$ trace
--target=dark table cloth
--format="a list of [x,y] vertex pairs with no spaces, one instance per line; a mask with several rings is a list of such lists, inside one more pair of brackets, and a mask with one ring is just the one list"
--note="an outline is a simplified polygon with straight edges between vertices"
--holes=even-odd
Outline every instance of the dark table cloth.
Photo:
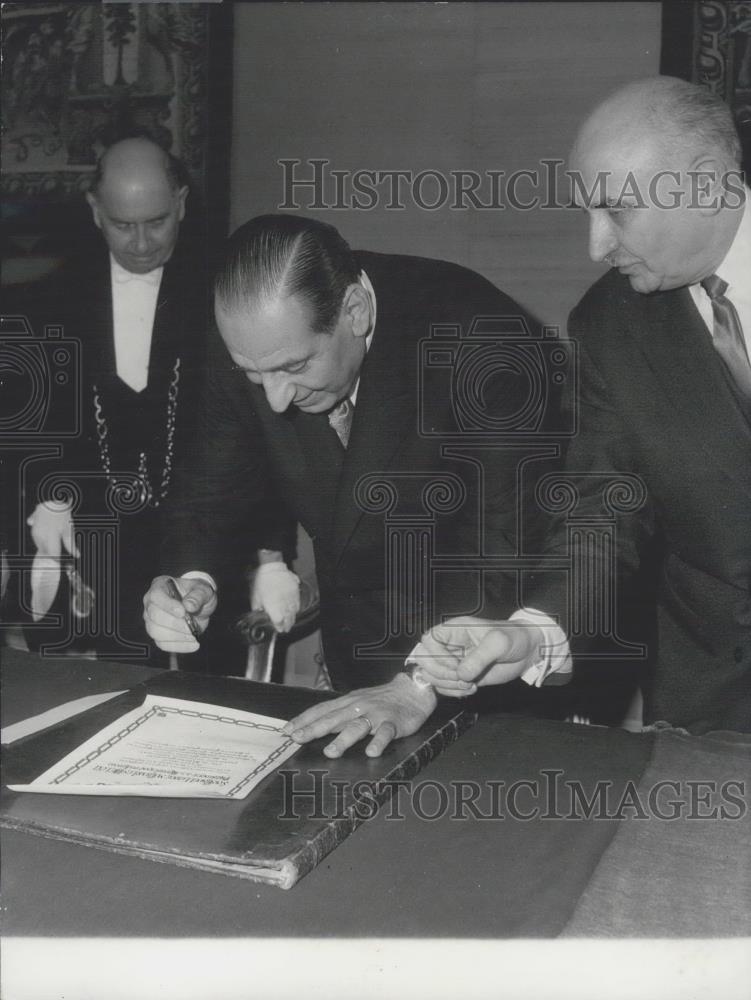
[[[3,887],[6,935],[229,937],[233,936],[549,938],[559,935],[730,935],[751,933],[749,902],[748,750],[736,736],[694,738],[667,732],[641,734],[498,714],[486,717],[422,771],[395,800],[357,830],[291,891],[8,831],[3,831]],[[145,668],[91,661],[43,660],[7,649],[3,653],[3,725],[85,694],[123,689],[155,673]],[[684,815],[675,821],[637,815],[655,781],[676,780],[685,799],[688,781],[744,782],[745,807],[724,803],[738,818],[693,821]],[[481,782],[471,805],[472,782]]]

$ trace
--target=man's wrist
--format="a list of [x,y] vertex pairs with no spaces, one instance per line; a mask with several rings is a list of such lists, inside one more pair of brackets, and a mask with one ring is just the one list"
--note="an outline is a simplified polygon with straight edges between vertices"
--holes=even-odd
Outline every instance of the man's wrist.
[[408,659],[401,673],[405,674],[418,688],[433,688],[432,684],[427,678],[423,670],[419,664],[412,662]]
[[422,704],[431,712],[436,707],[438,700],[437,694],[432,684],[425,681],[424,677],[419,680],[414,679],[420,668],[415,665],[408,667],[397,674],[393,681],[398,690],[402,691],[407,695],[418,700]]
[[284,557],[282,552],[278,550],[262,549],[257,552],[259,566],[274,563],[280,563],[284,564]]
[[573,668],[569,645],[566,635],[554,619],[534,608],[524,607],[510,616],[511,623],[535,627],[535,634],[540,633],[541,638],[537,646],[537,657],[520,675],[521,679],[530,686],[540,687],[544,684],[561,684],[569,681]]

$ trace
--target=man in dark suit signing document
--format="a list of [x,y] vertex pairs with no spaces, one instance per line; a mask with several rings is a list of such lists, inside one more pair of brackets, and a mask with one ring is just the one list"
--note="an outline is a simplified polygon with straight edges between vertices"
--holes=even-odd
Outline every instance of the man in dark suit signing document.
[[[282,579],[289,570],[272,555],[286,548],[267,513],[264,527],[258,525],[259,510],[269,511],[271,490],[308,532],[314,547],[325,663],[336,690],[368,685],[371,702],[384,708],[358,714],[353,733],[372,732],[375,749],[416,729],[435,704],[435,693],[404,669],[405,659],[426,629],[450,615],[512,609],[513,595],[500,569],[482,565],[483,556],[513,559],[535,534],[523,497],[552,454],[534,436],[555,420],[554,402],[544,385],[531,407],[525,348],[540,349],[539,333],[520,307],[480,275],[454,264],[421,258],[352,251],[336,229],[318,221],[285,215],[269,215],[249,221],[231,236],[215,290],[219,334],[211,348],[201,440],[173,517],[163,568],[177,578],[183,603],[169,596],[165,577],[157,577],[144,600],[149,634],[162,648],[186,653],[198,645],[186,626],[186,609],[203,628],[218,603],[213,580],[233,551],[233,539],[252,521],[271,556],[261,569]],[[483,430],[508,429],[512,444],[490,445]],[[458,370],[467,374],[458,398],[455,385]]]

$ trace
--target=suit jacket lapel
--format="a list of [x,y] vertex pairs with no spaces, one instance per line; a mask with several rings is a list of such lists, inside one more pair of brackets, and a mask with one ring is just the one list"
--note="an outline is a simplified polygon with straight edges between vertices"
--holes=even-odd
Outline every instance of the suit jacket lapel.
[[296,451],[299,456],[299,466],[304,479],[304,500],[314,533],[330,537],[335,529],[335,504],[346,454],[329,423],[326,414],[311,414],[294,409],[288,419],[296,438]]
[[[751,427],[738,399],[732,390],[704,323],[687,288],[662,295],[651,304],[655,307],[645,328],[641,343],[667,398],[680,413],[688,432],[699,444],[707,460],[716,464],[748,490],[751,456]],[[701,394],[697,393],[697,386],[702,386]]]
[[179,291],[176,286],[180,276],[171,262],[165,265],[158,292],[151,337],[148,376],[148,387],[153,387],[155,381],[159,383],[167,372],[171,373],[176,357],[181,356],[180,337],[186,335],[179,317],[181,305]]
[[86,261],[76,293],[78,300],[73,312],[74,320],[72,329],[66,331],[66,335],[80,337],[82,341],[85,366],[90,383],[101,385],[116,376],[116,366],[109,257],[105,250],[100,250]]

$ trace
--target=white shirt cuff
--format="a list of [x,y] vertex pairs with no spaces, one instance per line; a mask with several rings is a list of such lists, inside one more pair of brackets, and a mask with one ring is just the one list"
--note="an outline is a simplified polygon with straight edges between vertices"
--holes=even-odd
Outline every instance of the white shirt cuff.
[[549,616],[533,608],[523,608],[510,616],[510,621],[530,624],[539,627],[543,633],[543,639],[539,649],[539,660],[522,673],[521,679],[531,686],[540,687],[545,683],[552,685],[567,683],[570,679],[573,667],[568,639],[559,625]]

